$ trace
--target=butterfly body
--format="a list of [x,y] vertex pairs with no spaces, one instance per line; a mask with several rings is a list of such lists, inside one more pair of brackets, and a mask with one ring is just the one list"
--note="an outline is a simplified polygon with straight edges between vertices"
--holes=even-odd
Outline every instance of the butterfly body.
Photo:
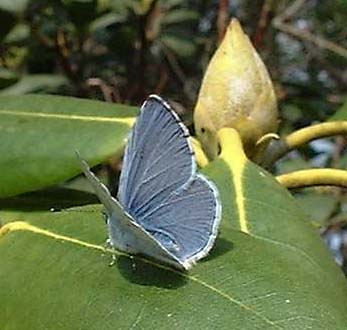
[[125,153],[117,198],[112,197],[107,189],[89,169],[88,165],[81,159],[81,165],[84,172],[106,210],[109,235],[111,243],[117,249],[133,254],[143,254],[182,270],[190,269],[196,261],[207,255],[216,238],[221,215],[221,208],[216,187],[204,176],[196,173],[196,165],[193,154],[193,150],[188,139],[189,133],[178,117],[163,100],[156,96],[151,96],[145,103],[129,138]]

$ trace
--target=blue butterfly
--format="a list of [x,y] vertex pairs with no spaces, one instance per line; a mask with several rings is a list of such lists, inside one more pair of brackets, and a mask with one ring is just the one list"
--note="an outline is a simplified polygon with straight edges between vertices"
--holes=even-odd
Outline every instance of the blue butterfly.
[[124,157],[117,198],[113,198],[108,190],[90,170],[86,162],[80,159],[83,171],[105,208],[110,241],[115,248],[132,254],[143,254],[182,270],[188,270],[200,259],[206,256],[215,242],[221,218],[221,204],[216,186],[204,176],[196,172],[196,164],[192,147],[189,140],[189,132],[177,115],[166,102],[156,95],[151,95],[143,105],[134,127],[129,137]]

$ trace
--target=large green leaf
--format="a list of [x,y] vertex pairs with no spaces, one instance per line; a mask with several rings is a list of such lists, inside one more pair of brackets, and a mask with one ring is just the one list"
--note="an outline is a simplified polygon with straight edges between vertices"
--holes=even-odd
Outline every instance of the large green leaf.
[[55,96],[32,95],[18,97],[10,96],[0,98],[0,197],[10,196],[56,184],[72,177],[79,173],[80,169],[75,154],[76,149],[94,166],[113,154],[121,151],[124,145],[124,141],[133,122],[137,109],[121,105],[112,105],[102,102]]
[[[0,231],[0,294],[1,300],[0,323],[2,329],[144,329],[345,329],[347,322],[346,308],[347,294],[346,283],[342,273],[333,262],[326,248],[303,214],[290,194],[267,173],[247,160],[242,152],[240,141],[232,131],[227,130],[222,139],[222,156],[204,170],[218,184],[223,204],[223,224],[215,247],[208,258],[200,262],[188,273],[181,273],[151,261],[118,253],[116,263],[110,267],[111,253],[102,246],[107,234],[98,206],[88,206],[66,209],[59,212],[47,212],[47,200],[42,211],[29,212],[16,210],[13,202],[10,209],[0,212],[0,216],[5,224]],[[52,207],[56,207],[56,201],[52,200]],[[21,203],[17,197],[18,208]]]

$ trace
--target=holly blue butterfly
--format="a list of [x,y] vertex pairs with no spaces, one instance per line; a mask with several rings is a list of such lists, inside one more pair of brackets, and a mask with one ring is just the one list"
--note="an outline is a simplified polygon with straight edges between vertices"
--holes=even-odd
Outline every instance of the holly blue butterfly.
[[187,129],[176,114],[165,101],[155,95],[151,95],[143,105],[129,138],[125,151],[117,198],[112,197],[109,191],[90,170],[88,165],[84,160],[80,159],[82,170],[105,208],[110,241],[114,248],[133,254],[143,254],[182,270],[188,270],[200,259],[206,256],[215,242],[221,217],[221,204],[216,186],[203,175],[197,173],[196,164]]

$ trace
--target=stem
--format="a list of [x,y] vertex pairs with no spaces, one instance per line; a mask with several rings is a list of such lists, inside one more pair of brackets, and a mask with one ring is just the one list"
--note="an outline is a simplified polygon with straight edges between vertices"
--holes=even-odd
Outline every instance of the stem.
[[335,43],[323,38],[313,34],[311,32],[300,29],[290,24],[284,22],[278,17],[273,20],[273,26],[277,29],[298,39],[310,42],[316,46],[323,49],[328,50],[342,57],[347,58],[347,49]]
[[268,146],[269,146],[269,143],[273,140],[278,140],[281,138],[275,133],[267,133],[259,139],[256,143],[254,152],[252,155],[251,159],[257,164],[261,163]]
[[255,33],[253,40],[254,45],[256,49],[260,49],[263,45],[265,36],[269,23],[271,19],[271,14],[273,2],[273,0],[264,0],[263,4]]
[[[139,44],[136,56],[135,57],[133,65],[135,69],[135,82],[128,92],[127,99],[133,99],[142,100],[146,96],[147,74],[146,74],[148,69],[147,65],[147,61],[148,51],[153,40],[154,36],[151,30],[152,26],[152,21],[157,19],[156,12],[158,4],[158,0],[153,0],[150,5],[147,12],[143,14],[138,17],[138,40]],[[129,77],[131,78],[129,81],[133,81],[133,77]]]
[[199,166],[200,167],[202,168],[206,166],[209,162],[207,157],[203,150],[201,145],[199,141],[195,138],[193,137],[192,136],[190,141],[191,141],[194,151],[196,160]]
[[220,157],[225,159],[229,159],[230,164],[236,160],[242,163],[246,162],[247,158],[245,153],[239,133],[233,128],[226,127],[218,130],[218,135],[221,151]]
[[290,151],[299,147],[311,141],[316,139],[338,135],[347,135],[347,121],[336,121],[334,122],[322,123],[310,126],[296,131],[290,134],[285,138],[280,140],[274,141],[272,143],[264,155],[262,165],[268,169],[275,161],[279,159],[283,156]]
[[300,188],[316,186],[326,185],[330,186],[347,187],[347,171],[343,170],[335,169],[308,169],[306,170],[301,170],[278,176],[276,178],[281,184],[289,189],[294,188]]
[[218,43],[220,44],[223,39],[228,25],[229,19],[229,0],[219,0],[219,7],[218,12],[216,26],[217,24],[218,38]]

